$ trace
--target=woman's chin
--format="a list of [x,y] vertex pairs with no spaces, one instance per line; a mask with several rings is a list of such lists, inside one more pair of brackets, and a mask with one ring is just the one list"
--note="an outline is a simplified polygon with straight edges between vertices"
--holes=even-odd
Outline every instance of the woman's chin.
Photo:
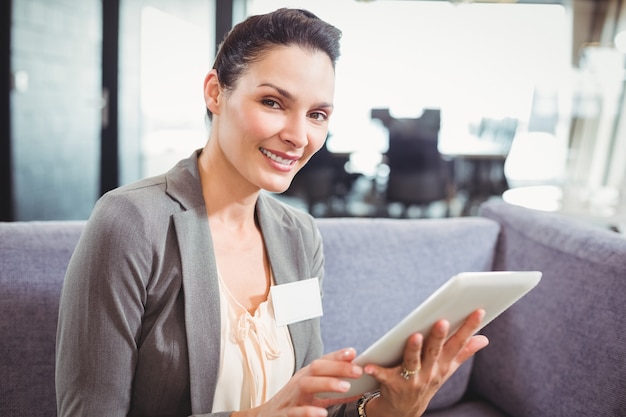
[[273,182],[265,184],[265,186],[261,188],[270,193],[281,194],[288,190],[291,184],[291,181],[279,181],[281,182],[276,181],[278,182]]

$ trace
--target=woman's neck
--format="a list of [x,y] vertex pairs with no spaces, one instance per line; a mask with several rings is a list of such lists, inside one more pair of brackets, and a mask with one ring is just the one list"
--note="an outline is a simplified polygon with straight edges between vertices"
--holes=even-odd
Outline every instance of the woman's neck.
[[200,179],[202,187],[203,196],[207,210],[207,214],[211,220],[217,221],[230,228],[239,229],[243,227],[247,228],[252,226],[256,227],[254,218],[256,203],[260,190],[251,188],[248,183],[243,184],[238,173],[233,171],[223,155],[219,152],[218,146],[211,146],[210,141],[202,151],[198,160]]

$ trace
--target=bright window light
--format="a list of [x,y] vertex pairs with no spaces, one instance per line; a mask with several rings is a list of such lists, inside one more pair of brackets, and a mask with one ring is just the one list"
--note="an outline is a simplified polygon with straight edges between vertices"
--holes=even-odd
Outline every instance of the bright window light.
[[619,32],[615,37],[614,42],[616,47],[620,52],[625,53],[626,53],[626,30]]

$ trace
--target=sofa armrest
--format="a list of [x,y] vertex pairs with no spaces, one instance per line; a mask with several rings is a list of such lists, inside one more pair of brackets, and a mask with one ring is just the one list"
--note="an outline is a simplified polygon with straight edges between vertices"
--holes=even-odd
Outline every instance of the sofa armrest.
[[476,355],[470,388],[512,416],[611,416],[626,415],[626,294],[626,240],[622,235],[578,222],[562,215],[524,208],[501,202],[492,202],[481,206],[480,215],[500,223],[501,229],[494,267],[501,270],[540,270],[544,274],[539,286],[485,328],[484,332],[491,340],[490,346]]
[[0,415],[16,415],[25,416],[56,415],[55,386],[55,345],[59,298],[66,267],[83,228],[84,222],[28,222],[0,223],[0,336]]

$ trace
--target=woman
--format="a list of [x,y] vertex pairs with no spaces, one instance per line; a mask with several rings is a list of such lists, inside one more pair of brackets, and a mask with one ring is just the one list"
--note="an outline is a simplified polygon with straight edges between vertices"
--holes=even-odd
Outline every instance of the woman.
[[[281,192],[287,189],[294,175],[324,143],[333,106],[335,63],[339,53],[340,31],[306,11],[282,9],[267,15],[251,17],[234,28],[221,45],[213,68],[205,78],[204,93],[211,126],[207,145],[164,175],[119,188],[99,199],[70,263],[62,292],[57,343],[57,395],[59,415],[146,416],[231,415],[236,417],[261,416],[385,415],[414,416],[421,414],[440,385],[466,359],[487,343],[485,338],[473,335],[482,312],[475,312],[449,342],[443,343],[449,327],[445,321],[437,324],[426,341],[418,333],[408,340],[402,368],[357,367],[350,364],[356,353],[351,348],[323,355],[318,318],[277,326],[270,287],[323,275],[322,241],[312,218],[279,202],[261,191]],[[357,401],[344,400],[339,405],[316,397],[321,392],[345,392],[348,387],[344,379],[357,377],[366,371],[382,383],[382,390]]]

